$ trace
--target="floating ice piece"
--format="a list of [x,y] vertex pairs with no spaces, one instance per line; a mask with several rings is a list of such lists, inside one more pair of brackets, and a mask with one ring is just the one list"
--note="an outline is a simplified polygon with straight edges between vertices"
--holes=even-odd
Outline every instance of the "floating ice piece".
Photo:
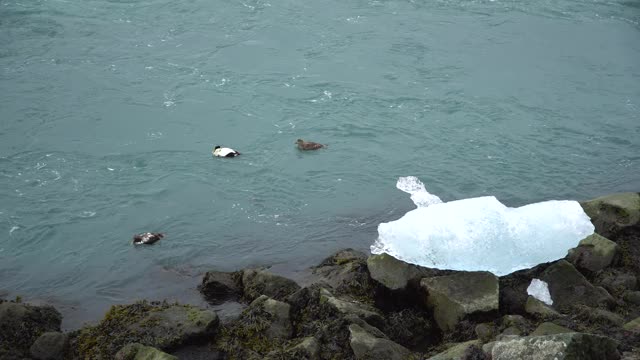
[[466,199],[442,203],[437,196],[428,193],[422,183],[415,176],[398,179],[397,187],[411,194],[411,198],[418,208],[407,213],[399,220],[378,224],[379,237],[371,247],[372,254],[386,253],[406,262],[434,268],[470,271],[489,271],[499,276],[565,257],[568,249],[577,246],[579,241],[593,233],[594,227],[580,205],[574,201],[547,201],[514,208],[507,207],[492,196]]
[[550,294],[547,283],[541,280],[533,278],[527,290],[527,294],[532,296],[550,306],[553,304],[553,301]]

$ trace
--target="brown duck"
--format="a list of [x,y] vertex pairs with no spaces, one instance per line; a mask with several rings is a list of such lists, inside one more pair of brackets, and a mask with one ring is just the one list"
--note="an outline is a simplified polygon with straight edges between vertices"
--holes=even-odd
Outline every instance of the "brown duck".
[[301,139],[298,139],[296,142],[298,149],[303,150],[316,150],[327,147],[326,146],[326,145],[314,142],[308,142]]

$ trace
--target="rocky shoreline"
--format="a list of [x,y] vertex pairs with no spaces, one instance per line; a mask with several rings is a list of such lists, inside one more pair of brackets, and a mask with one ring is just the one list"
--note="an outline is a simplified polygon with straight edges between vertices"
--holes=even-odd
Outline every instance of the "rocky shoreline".
[[[349,249],[339,251],[311,269],[316,280],[304,288],[294,281],[262,269],[245,269],[234,272],[207,272],[198,289],[210,304],[236,302],[243,304],[244,310],[236,317],[221,322],[215,311],[177,303],[143,301],[128,305],[114,305],[99,323],[66,333],[60,331],[62,315],[53,307],[24,304],[19,300],[0,300],[0,359],[136,359],[140,360],[199,359],[429,359],[433,360],[564,359],[640,359],[640,193],[626,193],[604,196],[581,204],[596,228],[596,234],[585,239],[563,259],[499,277],[487,272],[466,272],[431,269],[405,263],[385,254],[371,256]],[[533,278],[547,282],[553,302],[550,306],[526,293]]]

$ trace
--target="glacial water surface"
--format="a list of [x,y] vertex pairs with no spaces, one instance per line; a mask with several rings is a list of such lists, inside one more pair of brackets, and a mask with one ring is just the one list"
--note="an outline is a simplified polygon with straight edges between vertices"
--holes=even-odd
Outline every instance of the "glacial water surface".
[[[640,190],[640,3],[636,0],[499,0],[491,1],[415,0],[280,1],[266,0],[0,0],[0,293],[58,305],[70,327],[98,317],[108,304],[128,302],[141,298],[198,300],[194,287],[204,270],[235,270],[244,266],[283,264],[293,270],[312,265],[334,250],[349,246],[366,251],[376,238],[378,224],[397,219],[414,207],[394,186],[399,176],[415,175],[445,201],[492,194],[510,207],[552,199],[583,200],[610,192]],[[136,248],[130,244],[132,234],[144,231],[164,231],[168,236],[152,247]],[[297,137],[329,144],[329,148],[313,153],[301,153],[293,146]],[[244,154],[236,159],[212,159],[210,151],[215,144],[233,147]]]

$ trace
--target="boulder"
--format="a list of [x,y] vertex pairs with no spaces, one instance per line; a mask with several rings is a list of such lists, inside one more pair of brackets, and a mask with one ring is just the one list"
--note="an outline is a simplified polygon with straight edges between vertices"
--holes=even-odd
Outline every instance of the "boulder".
[[637,289],[637,280],[636,276],[632,273],[617,269],[609,269],[599,274],[595,282],[603,287],[611,293],[616,294],[620,294],[627,290],[633,291]]
[[33,344],[30,348],[30,352],[32,357],[39,360],[61,360],[63,359],[68,346],[69,340],[67,335],[60,332],[46,332],[41,335]]
[[619,193],[601,197],[582,203],[581,204],[585,212],[590,218],[595,227],[597,233],[608,238],[615,238],[616,235],[627,228],[638,226],[640,223],[640,193]]
[[362,303],[340,299],[334,296],[326,289],[321,289],[320,294],[320,304],[326,304],[335,310],[335,311],[344,315],[354,315],[375,326],[383,323],[384,319],[376,309],[368,305]]
[[474,313],[496,311],[499,305],[499,291],[498,278],[490,272],[461,272],[456,274],[422,279],[420,285],[426,295],[426,303],[428,307],[433,309],[435,319],[439,327],[444,331],[452,331],[459,321],[466,316]]
[[147,346],[137,343],[133,343],[127,345],[120,350],[115,356],[115,360],[178,360],[178,358],[163,352],[155,348]]
[[574,331],[565,327],[549,322],[542,322],[529,336],[541,336],[558,334],[565,333],[570,333]]
[[365,254],[351,249],[346,249],[340,251],[324,260],[317,266],[312,268],[312,273],[317,277],[317,282],[330,287],[335,294],[340,295],[347,295],[359,297],[370,297],[373,293],[372,289],[373,285],[367,269]]
[[388,339],[375,337],[356,324],[352,324],[348,327],[350,334],[350,346],[357,360],[366,359],[405,360],[414,358],[411,351],[396,343]]
[[580,241],[579,246],[569,251],[567,258],[575,267],[581,270],[586,270],[592,272],[596,272],[604,269],[611,265],[615,258],[619,250],[619,246],[614,242],[596,233],[595,233]]
[[266,328],[265,327],[264,334],[270,340],[285,340],[290,338],[293,330],[290,318],[290,305],[286,303],[272,299],[264,295],[262,295],[251,303],[249,307],[261,307],[268,315],[266,321],[270,322]]
[[636,305],[640,305],[640,291],[625,291],[623,295],[623,299],[628,303],[634,304]]
[[640,333],[640,317],[637,318],[623,325],[623,328],[626,330]]
[[316,360],[320,359],[319,353],[320,351],[320,345],[318,341],[313,337],[306,337],[298,344],[289,348],[286,352],[286,358],[304,360]]
[[407,263],[397,259],[385,253],[371,256],[367,259],[367,265],[371,278],[390,290],[398,290],[405,289],[410,282],[417,283],[422,277],[432,277],[437,274],[438,270],[431,269]]
[[553,308],[562,310],[569,308],[576,304],[580,304],[593,307],[597,307],[601,305],[610,305],[615,302],[611,295],[604,289],[599,287],[595,287],[579,272],[568,262],[564,260],[560,260],[547,268],[541,275],[540,278],[548,284],[550,294],[553,301]]
[[473,340],[465,342],[461,343],[453,344],[447,350],[427,359],[430,360],[467,360],[468,348],[481,345],[479,340]]
[[0,358],[5,357],[9,357],[9,353],[14,354],[20,357],[27,355],[32,344],[44,333],[49,332],[60,331],[61,317],[60,313],[54,308],[50,306],[34,306],[26,304],[10,302],[2,302],[0,305]]
[[207,301],[213,304],[220,304],[230,300],[234,300],[238,298],[242,295],[242,287],[240,283],[241,279],[241,273],[237,272],[227,272],[212,271],[205,273],[202,282],[198,287],[198,289],[203,295]]
[[609,311],[603,309],[593,308],[581,305],[576,305],[574,309],[578,316],[583,319],[588,319],[590,323],[594,323],[600,325],[600,326],[605,325],[619,327],[623,325],[624,319],[620,316],[616,314]]
[[497,330],[493,323],[482,323],[475,326],[475,333],[478,339],[483,343],[489,342],[495,338]]
[[242,283],[244,296],[250,301],[254,300],[260,296],[265,295],[273,299],[280,301],[284,301],[287,297],[300,289],[300,286],[294,281],[271,273],[263,270],[249,269],[242,270]]
[[532,336],[490,343],[483,346],[483,350],[491,355],[491,360],[535,359],[536,360],[616,360],[620,359],[620,355],[617,349],[617,342],[607,337],[597,335],[578,333],[564,333],[555,335],[539,336]]
[[532,296],[528,297],[525,307],[525,312],[532,315],[543,318],[556,318],[562,316],[562,315],[546,304]]
[[132,342],[165,350],[172,349],[178,346],[200,341],[214,334],[219,324],[219,319],[215,312],[188,305],[161,303],[149,303],[144,301],[129,305],[113,305],[98,325],[84,328],[76,335],[72,342],[73,348],[77,349],[81,358],[112,358],[119,349]]

